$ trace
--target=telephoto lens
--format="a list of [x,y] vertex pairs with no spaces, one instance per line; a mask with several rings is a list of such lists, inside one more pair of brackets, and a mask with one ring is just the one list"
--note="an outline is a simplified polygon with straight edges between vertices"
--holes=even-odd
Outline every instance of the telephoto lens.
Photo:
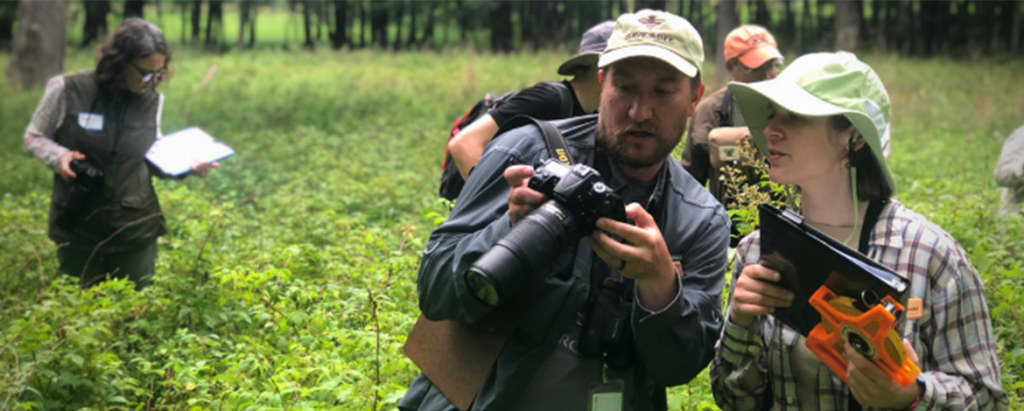
[[466,286],[484,303],[493,306],[508,300],[529,279],[531,275],[547,268],[553,260],[582,237],[591,233],[598,218],[606,217],[625,222],[625,209],[621,199],[601,181],[600,173],[588,166],[579,164],[570,167],[549,158],[535,165],[535,173],[528,186],[551,199],[516,224],[510,232],[472,264],[465,276]]

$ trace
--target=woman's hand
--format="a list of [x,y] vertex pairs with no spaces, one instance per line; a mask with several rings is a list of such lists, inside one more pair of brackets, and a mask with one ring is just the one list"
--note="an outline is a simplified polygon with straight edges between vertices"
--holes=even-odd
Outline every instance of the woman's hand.
[[190,174],[200,176],[200,177],[204,176],[208,173],[211,168],[219,168],[219,163],[215,162],[212,163],[208,162],[194,162],[190,168]]
[[793,292],[773,284],[781,279],[780,274],[759,264],[754,264],[745,267],[737,280],[730,305],[729,320],[736,325],[742,327],[748,327],[757,317],[772,313],[778,308],[790,307],[794,298]]
[[70,169],[70,163],[74,160],[85,160],[85,155],[77,151],[67,151],[58,159],[59,171],[60,175],[65,181],[70,182],[74,180],[76,176],[76,173]]
[[[847,361],[847,376],[846,380],[854,397],[862,406],[876,408],[903,410],[908,409],[918,397],[923,394],[921,386],[917,382],[905,387],[896,382],[878,366],[851,347],[846,343],[843,354]],[[910,344],[904,341],[904,346],[908,356],[915,364],[919,364],[917,355]]]

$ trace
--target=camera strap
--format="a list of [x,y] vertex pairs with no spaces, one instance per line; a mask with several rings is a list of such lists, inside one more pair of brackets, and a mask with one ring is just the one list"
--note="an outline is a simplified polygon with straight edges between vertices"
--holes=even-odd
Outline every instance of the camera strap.
[[528,117],[530,121],[534,123],[540,130],[543,136],[550,155],[569,167],[574,163],[571,154],[563,137],[557,128],[550,122]]

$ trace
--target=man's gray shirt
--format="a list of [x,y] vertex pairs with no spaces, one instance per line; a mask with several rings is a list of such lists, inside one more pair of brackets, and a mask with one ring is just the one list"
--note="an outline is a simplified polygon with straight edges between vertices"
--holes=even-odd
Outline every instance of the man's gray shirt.
[[[655,313],[641,306],[635,295],[631,329],[637,358],[632,370],[609,374],[626,381],[625,409],[650,410],[663,401],[664,387],[687,383],[710,363],[722,325],[721,294],[727,262],[729,223],[725,209],[676,162],[667,158],[645,207],[658,225],[673,261],[681,263],[679,293],[668,306]],[[584,237],[555,260],[545,281],[529,293],[537,300],[524,312],[472,406],[472,410],[538,410],[587,409],[589,384],[601,381],[601,360],[574,355],[574,326],[589,295],[592,263],[597,260]],[[507,200],[510,189],[502,174],[509,165],[532,164],[550,157],[546,143],[536,126],[525,126],[500,135],[489,144],[467,182],[448,219],[431,236],[424,253],[418,278],[419,305],[424,316],[432,320],[455,320],[473,324],[496,309],[480,302],[467,287],[463,276],[471,264],[510,231]],[[595,147],[596,114],[554,122],[561,132],[575,162],[593,166],[596,157],[605,155]],[[454,406],[422,375],[418,376],[399,405],[402,410],[455,410]],[[627,180],[609,160],[611,172],[604,176],[607,184],[621,194],[628,189]],[[564,370],[562,380],[549,378],[553,369]]]

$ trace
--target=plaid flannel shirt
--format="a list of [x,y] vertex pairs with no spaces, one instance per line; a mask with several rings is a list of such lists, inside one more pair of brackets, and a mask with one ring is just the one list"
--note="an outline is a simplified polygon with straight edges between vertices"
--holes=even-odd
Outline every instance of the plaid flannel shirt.
[[[911,288],[902,299],[905,306],[908,298],[922,298],[925,314],[918,320],[902,320],[896,325],[900,335],[911,342],[920,359],[921,380],[925,389],[916,410],[1006,410],[1009,406],[1008,397],[1003,390],[984,286],[962,247],[947,233],[920,215],[909,210],[897,201],[891,201],[883,210],[869,240],[869,257],[910,280]],[[794,345],[799,333],[769,315],[758,319],[747,329],[728,322],[716,347],[716,356],[710,369],[713,393],[722,410],[754,410],[769,409],[762,401],[765,388],[770,386],[775,410],[800,410],[792,361]],[[847,411],[850,394],[849,387],[824,364],[819,364],[817,389],[819,410]],[[744,266],[759,263],[759,231],[741,241],[732,281],[733,287]],[[749,369],[762,372],[762,385],[752,390],[745,389],[741,382]]]
[[[43,95],[24,134],[23,139],[26,149],[47,166],[59,174],[59,158],[69,150],[54,140],[54,136],[63,123],[66,112],[66,104],[64,96],[65,83],[63,74],[50,79],[47,84]],[[159,96],[156,118],[157,138],[161,138],[160,123],[164,99],[162,93]]]

